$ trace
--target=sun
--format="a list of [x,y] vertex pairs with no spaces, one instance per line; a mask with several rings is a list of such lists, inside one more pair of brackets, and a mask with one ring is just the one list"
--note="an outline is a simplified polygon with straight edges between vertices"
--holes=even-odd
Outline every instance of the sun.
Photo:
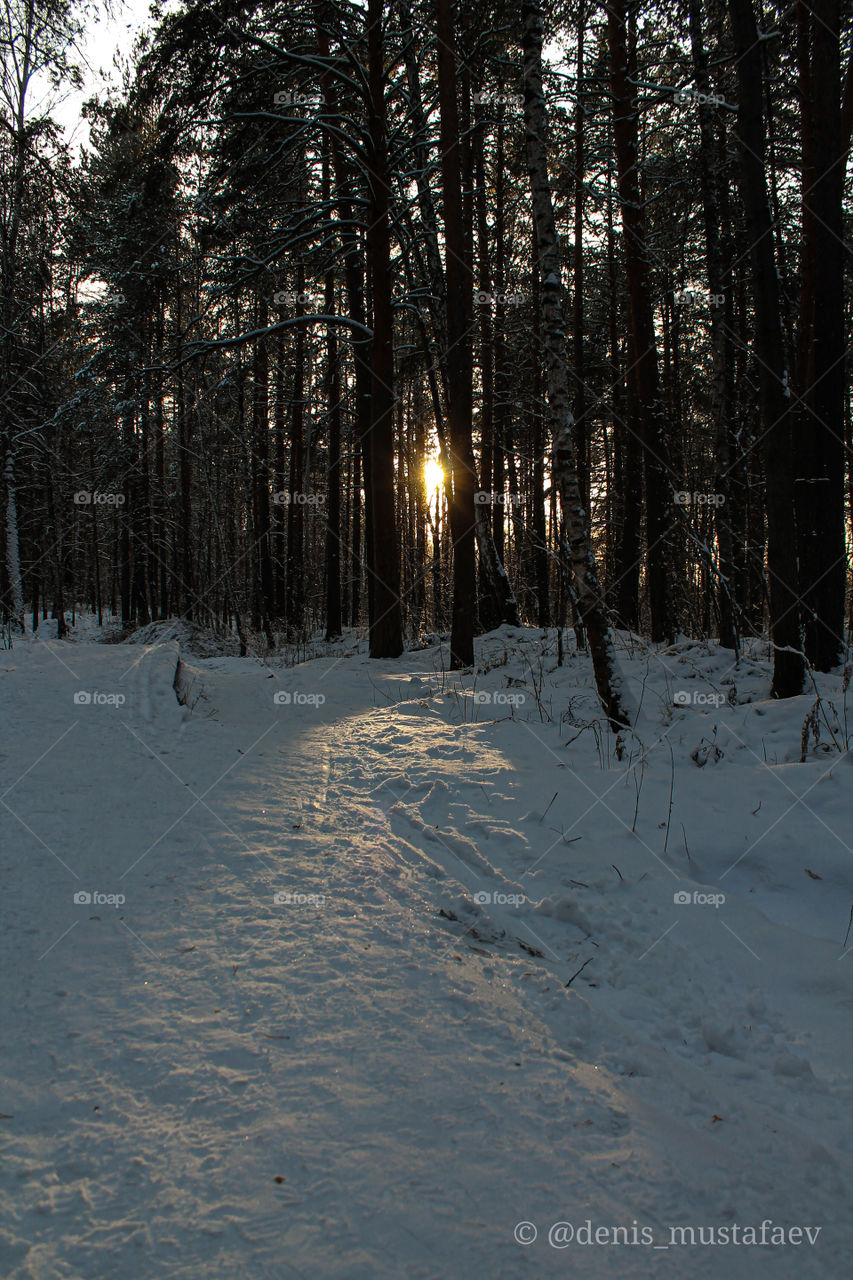
[[428,494],[431,494],[439,490],[444,484],[444,472],[439,459],[435,456],[429,456],[425,459],[424,466],[424,477]]

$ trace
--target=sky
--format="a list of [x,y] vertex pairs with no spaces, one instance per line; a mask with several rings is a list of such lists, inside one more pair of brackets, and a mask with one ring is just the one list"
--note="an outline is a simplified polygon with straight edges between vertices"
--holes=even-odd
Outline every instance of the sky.
[[139,32],[151,23],[149,12],[150,0],[112,0],[109,13],[105,3],[94,4],[87,19],[87,27],[79,48],[77,60],[83,73],[84,87],[80,90],[70,89],[56,101],[51,114],[62,125],[69,143],[76,150],[86,143],[88,136],[88,124],[81,116],[81,109],[84,102],[95,94],[103,92],[109,84],[118,85],[122,77],[116,63],[128,58]]

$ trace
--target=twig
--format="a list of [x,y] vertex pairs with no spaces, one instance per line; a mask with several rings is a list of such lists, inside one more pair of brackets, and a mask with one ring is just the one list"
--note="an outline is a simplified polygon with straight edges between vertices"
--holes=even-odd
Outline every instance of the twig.
[[540,818],[540,823],[543,822],[546,815],[550,808],[553,804],[559,793],[558,791],[554,793],[551,801],[543,813]]
[[667,738],[671,760],[671,774],[668,815],[667,819],[663,854],[666,856],[671,820],[674,784],[674,757],[671,742]]
[[636,834],[636,828],[641,792],[644,779],[645,759],[641,760],[642,767],[639,773],[635,772],[634,776],[636,793],[636,800],[633,820],[631,829],[632,833]]
[[584,963],[569,980],[565,985],[565,987],[569,987],[574,980],[583,970],[591,961],[593,957],[589,957]]

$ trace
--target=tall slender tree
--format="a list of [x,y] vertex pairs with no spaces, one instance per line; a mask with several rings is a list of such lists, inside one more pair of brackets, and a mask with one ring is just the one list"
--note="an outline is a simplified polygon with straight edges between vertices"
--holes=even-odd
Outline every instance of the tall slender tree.
[[794,505],[792,442],[792,379],[787,365],[773,229],[765,170],[766,140],[761,49],[752,0],[727,0],[735,48],[739,95],[737,133],[740,149],[740,190],[744,209],[752,270],[751,280],[756,329],[755,341],[760,395],[762,444],[766,488],[768,593],[773,654],[773,694],[778,697],[795,696],[803,691],[804,665],[799,609],[796,539],[791,515]]
[[522,5],[523,32],[522,37],[527,168],[531,187],[540,279],[543,341],[547,375],[547,399],[551,426],[554,481],[559,491],[565,528],[564,552],[570,559],[580,618],[587,633],[599,696],[611,727],[617,731],[629,725],[628,708],[607,620],[578,479],[571,408],[571,392],[566,351],[565,308],[560,249],[549,176],[546,139],[547,122],[542,77],[543,20],[538,5],[527,2]]
[[613,129],[622,220],[632,348],[632,375],[636,391],[636,418],[628,430],[636,430],[641,444],[644,483],[647,544],[646,561],[651,637],[657,641],[674,638],[676,627],[672,595],[673,545],[671,487],[667,474],[668,445],[663,401],[660,384],[657,343],[651,292],[651,275],[644,203],[640,185],[639,113],[636,77],[631,74],[625,0],[609,0],[607,30],[610,55],[610,83],[613,102]]

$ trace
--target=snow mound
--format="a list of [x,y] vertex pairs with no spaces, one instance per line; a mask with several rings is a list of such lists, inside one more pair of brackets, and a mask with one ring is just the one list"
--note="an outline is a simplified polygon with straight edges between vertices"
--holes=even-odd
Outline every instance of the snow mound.
[[150,646],[176,640],[182,653],[199,658],[212,658],[222,656],[236,656],[239,652],[239,639],[235,636],[218,636],[210,629],[184,619],[168,619],[153,622],[136,630],[126,640],[127,644]]

